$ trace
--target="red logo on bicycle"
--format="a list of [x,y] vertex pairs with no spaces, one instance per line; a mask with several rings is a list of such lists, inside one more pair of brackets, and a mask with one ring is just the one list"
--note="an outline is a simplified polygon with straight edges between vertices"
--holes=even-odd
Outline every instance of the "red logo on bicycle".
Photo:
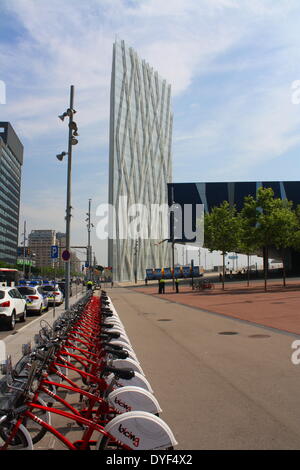
[[136,437],[135,435],[120,424],[119,429],[118,429],[120,433],[121,433],[126,437],[133,441],[133,445],[136,447],[138,447],[139,446],[140,438]]
[[132,409],[132,407],[123,402],[119,399],[116,396],[114,401],[115,401],[116,405],[117,404],[128,411],[131,411]]

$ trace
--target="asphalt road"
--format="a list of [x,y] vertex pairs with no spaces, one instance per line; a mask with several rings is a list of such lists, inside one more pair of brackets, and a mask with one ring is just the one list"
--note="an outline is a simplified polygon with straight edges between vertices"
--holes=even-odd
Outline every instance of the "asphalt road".
[[[11,331],[8,331],[4,329],[0,329],[0,340],[4,341],[6,348],[6,353],[11,356],[13,365],[15,364],[22,354],[22,345],[30,341],[33,345],[34,336],[40,329],[40,324],[41,320],[45,320],[51,324],[64,310],[64,303],[60,306],[55,308],[55,313],[52,306],[50,306],[48,311],[39,316],[30,313],[25,323],[16,322],[15,330]],[[82,289],[77,291],[77,296],[73,295],[70,299],[70,306],[78,300],[82,294]]]

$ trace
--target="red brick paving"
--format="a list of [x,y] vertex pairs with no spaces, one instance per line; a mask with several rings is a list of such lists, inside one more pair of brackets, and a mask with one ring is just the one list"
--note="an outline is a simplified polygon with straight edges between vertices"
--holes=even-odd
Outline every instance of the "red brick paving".
[[225,291],[223,291],[221,283],[216,283],[213,290],[199,291],[192,290],[191,287],[181,285],[177,294],[173,290],[172,285],[166,285],[166,290],[165,294],[158,294],[157,286],[137,287],[133,290],[165,299],[171,301],[212,312],[282,330],[293,333],[300,334],[300,281],[288,280],[285,289],[282,285],[282,281],[268,281],[268,291],[264,292],[264,285],[260,282],[251,281],[249,288],[245,282],[225,284]]

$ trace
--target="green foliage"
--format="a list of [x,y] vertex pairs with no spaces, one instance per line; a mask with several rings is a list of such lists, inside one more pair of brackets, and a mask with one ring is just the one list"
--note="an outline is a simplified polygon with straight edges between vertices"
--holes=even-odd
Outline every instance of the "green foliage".
[[212,209],[210,213],[205,215],[205,246],[211,251],[221,251],[223,255],[223,273],[224,271],[224,255],[227,252],[237,252],[249,255],[254,254],[259,250],[267,249],[269,247],[274,247],[281,253],[285,272],[285,254],[287,248],[292,247],[300,251],[300,205],[293,211],[292,202],[285,199],[275,198],[272,188],[266,188],[260,187],[257,192],[256,197],[250,196],[245,197],[242,210],[238,213],[226,200],[219,206]]
[[5,261],[0,261],[0,268],[4,268],[17,269],[19,270],[20,268],[21,267],[15,264],[12,264],[4,262]]
[[212,251],[220,251],[224,254],[230,251],[234,251],[238,245],[240,234],[240,220],[237,216],[236,209],[230,205],[226,200],[221,205],[212,209],[210,213],[205,215],[205,236],[204,234],[205,246]]

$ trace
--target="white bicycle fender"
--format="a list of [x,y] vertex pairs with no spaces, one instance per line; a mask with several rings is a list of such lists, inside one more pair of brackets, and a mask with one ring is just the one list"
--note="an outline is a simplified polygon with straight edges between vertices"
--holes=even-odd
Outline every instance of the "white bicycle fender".
[[132,359],[128,358],[124,359],[114,359],[112,362],[112,366],[121,369],[128,368],[135,371],[135,372],[139,372],[140,374],[145,375],[139,363]]
[[170,447],[174,447],[177,443],[171,430],[167,424],[160,418],[150,413],[138,411],[127,412],[114,418],[103,429],[116,439],[132,449],[133,450],[150,450],[167,449]]
[[155,414],[162,412],[158,402],[152,393],[140,387],[130,386],[126,386],[115,390],[110,393],[107,398],[108,401],[111,406],[121,413],[132,411],[146,411],[150,413]]
[[[115,388],[119,388],[125,386],[137,386],[149,391],[150,393],[154,393],[149,383],[145,377],[141,374],[139,372],[135,372],[135,376],[132,378],[128,380],[123,379],[119,378],[118,379],[116,383]],[[114,377],[115,377],[114,374],[110,374],[106,379],[107,384],[109,385]]]

